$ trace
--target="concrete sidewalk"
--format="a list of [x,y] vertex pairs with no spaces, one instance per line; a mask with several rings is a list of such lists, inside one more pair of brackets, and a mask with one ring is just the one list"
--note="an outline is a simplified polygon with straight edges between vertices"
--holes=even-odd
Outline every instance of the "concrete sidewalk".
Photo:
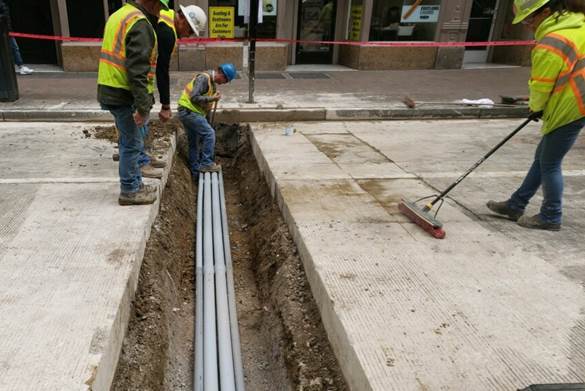
[[[396,206],[402,196],[412,200],[441,190],[519,123],[516,121],[487,121],[336,122],[320,123],[260,124],[253,125],[253,149],[298,246],[312,290],[318,304],[327,333],[350,386],[356,390],[408,390],[507,391],[521,389],[536,383],[585,382],[585,291],[585,272],[583,231],[585,224],[585,174],[581,158],[585,145],[582,137],[566,160],[565,222],[560,233],[528,230],[489,214],[484,205],[488,199],[504,200],[520,182],[530,164],[539,135],[536,124],[523,131],[453,192],[439,214],[448,235],[443,241],[432,238],[399,213]],[[281,133],[284,126],[294,126],[298,132],[288,138]],[[537,196],[527,213],[536,213],[541,197]]]
[[[255,90],[255,103],[248,104],[248,80],[243,78],[220,88],[225,98],[220,102],[217,119],[227,121],[325,120],[336,119],[384,119],[422,117],[512,117],[524,115],[527,110],[502,108],[484,109],[436,104],[430,105],[420,105],[414,110],[406,108],[400,101],[405,96],[409,96],[417,101],[448,102],[465,98],[469,99],[490,98],[499,103],[500,95],[526,95],[529,69],[518,67],[459,70],[367,71],[347,71],[259,73]],[[51,119],[65,118],[76,120],[108,120],[109,113],[101,112],[96,100],[96,73],[40,73],[18,78],[21,98],[18,102],[0,104],[0,118],[6,120]],[[192,74],[176,72],[171,75],[172,101],[174,105]]]
[[[0,389],[17,391],[42,390],[109,390],[127,327],[131,301],[134,296],[143,255],[152,224],[158,213],[158,203],[146,206],[121,207],[116,203],[119,192],[118,166],[111,158],[113,147],[110,142],[86,138],[82,132],[89,124],[4,123],[0,127],[0,324]],[[163,189],[170,167],[169,163],[162,181],[150,181]],[[170,164],[175,142],[165,157]]]

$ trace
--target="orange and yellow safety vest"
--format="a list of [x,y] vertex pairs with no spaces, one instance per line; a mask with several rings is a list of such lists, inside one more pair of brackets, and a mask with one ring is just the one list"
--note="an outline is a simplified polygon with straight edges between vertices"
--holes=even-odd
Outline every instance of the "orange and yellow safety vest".
[[[138,21],[144,19],[148,20],[144,14],[137,8],[127,3],[117,11],[111,15],[106,24],[100,57],[98,76],[98,84],[104,85],[121,89],[130,90],[126,66],[126,50],[125,43],[127,34]],[[157,54],[157,50],[156,33],[155,35],[155,42],[150,57],[150,70],[148,74],[148,83],[147,88],[149,93],[154,93],[154,82],[156,70]]]
[[172,29],[175,39],[175,43],[173,48],[173,52],[176,50],[178,37],[177,34],[176,28],[174,22],[175,15],[175,11],[170,9],[168,11],[162,10],[160,12],[159,23],[163,23],[170,27]]
[[201,115],[206,116],[212,106],[212,104],[207,105],[203,107],[196,105],[191,102],[191,94],[193,90],[196,80],[199,75],[203,75],[207,77],[208,83],[208,90],[206,94],[208,96],[213,96],[215,93],[215,86],[209,73],[204,72],[196,75],[186,86],[178,102],[178,105]]

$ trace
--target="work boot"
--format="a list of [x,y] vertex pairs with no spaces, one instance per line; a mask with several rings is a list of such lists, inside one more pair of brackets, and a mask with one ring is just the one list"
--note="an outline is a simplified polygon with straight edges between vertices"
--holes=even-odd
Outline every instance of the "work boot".
[[146,165],[141,167],[142,177],[161,179],[163,175],[163,170],[156,168],[155,168],[150,164]]
[[515,209],[509,207],[507,201],[498,202],[490,200],[487,203],[488,210],[489,209],[497,214],[503,215],[508,217],[511,221],[516,221],[523,215],[523,211]]
[[218,164],[214,162],[210,164],[211,165],[201,167],[199,168],[199,172],[203,173],[207,173],[207,172],[211,173],[213,172],[217,172],[221,171],[221,165]]
[[166,161],[150,156],[150,165],[155,168],[165,168],[167,165]]
[[550,223],[542,221],[539,215],[535,215],[530,217],[528,216],[523,216],[518,219],[517,224],[525,228],[546,230],[553,231],[560,231],[561,227],[561,224],[555,223]]
[[129,193],[121,192],[118,201],[119,205],[123,206],[134,205],[142,205],[151,204],[155,202],[157,198],[157,192],[155,186],[146,185],[142,185],[139,191],[133,193]]

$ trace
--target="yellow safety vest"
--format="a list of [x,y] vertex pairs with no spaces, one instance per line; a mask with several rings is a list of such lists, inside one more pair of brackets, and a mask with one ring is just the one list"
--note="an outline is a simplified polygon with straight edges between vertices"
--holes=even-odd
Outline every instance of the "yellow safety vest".
[[175,39],[175,43],[173,48],[173,52],[175,52],[177,46],[177,42],[178,38],[176,28],[174,22],[175,15],[175,11],[170,9],[167,11],[161,10],[160,12],[159,23],[163,23],[170,27],[172,29]]
[[208,90],[206,94],[208,96],[213,96],[215,93],[215,85],[212,81],[211,75],[207,73],[199,73],[201,74],[196,74],[194,78],[187,84],[178,102],[178,105],[191,111],[202,115],[206,116],[213,104],[210,103],[204,107],[196,105],[191,102],[191,94],[193,90],[196,80],[199,75],[205,75],[208,80]]
[[[99,84],[121,89],[130,90],[126,66],[126,53],[125,42],[127,34],[137,21],[144,19],[148,20],[144,14],[137,8],[127,3],[121,8],[110,16],[106,24],[100,57],[98,77],[98,84]],[[151,95],[154,91],[154,82],[156,70],[157,54],[157,48],[156,33],[155,36],[155,43],[150,58],[150,70],[148,74],[148,82],[147,89]]]
[[535,111],[544,111],[542,133],[546,134],[581,118],[585,117],[585,16],[580,13],[565,13],[563,14],[554,14],[542,22],[535,34],[537,42],[531,54],[532,60],[531,78],[529,82],[530,92],[530,110]]

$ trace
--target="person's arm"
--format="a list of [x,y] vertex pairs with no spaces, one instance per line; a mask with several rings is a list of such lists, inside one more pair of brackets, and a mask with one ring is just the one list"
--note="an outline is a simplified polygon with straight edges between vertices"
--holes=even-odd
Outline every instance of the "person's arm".
[[[549,99],[555,87],[562,87],[556,83],[561,73],[570,71],[569,64],[565,62],[565,59],[559,55],[557,51],[551,51],[551,46],[547,45],[546,38],[534,48],[531,55],[532,61],[531,77],[529,83],[530,96],[529,99],[529,107],[532,112],[539,112],[544,110]],[[563,83],[563,79],[559,79],[559,84]]]
[[159,23],[158,26],[157,36],[158,44],[158,56],[156,74],[157,85],[161,104],[163,109],[170,110],[170,78],[169,73],[171,57],[175,44],[175,37],[171,28],[164,23]]
[[199,75],[196,79],[193,89],[191,93],[190,99],[193,104],[202,107],[204,107],[210,103],[218,100],[217,95],[211,96],[207,95],[209,89],[208,82],[208,78],[204,75]]
[[148,116],[153,104],[153,97],[148,91],[148,75],[151,69],[150,62],[151,54],[155,44],[155,33],[151,26],[147,20],[138,20],[131,29],[126,36],[126,59],[125,63],[130,87],[130,91],[134,99],[134,105],[138,114],[143,117]]

